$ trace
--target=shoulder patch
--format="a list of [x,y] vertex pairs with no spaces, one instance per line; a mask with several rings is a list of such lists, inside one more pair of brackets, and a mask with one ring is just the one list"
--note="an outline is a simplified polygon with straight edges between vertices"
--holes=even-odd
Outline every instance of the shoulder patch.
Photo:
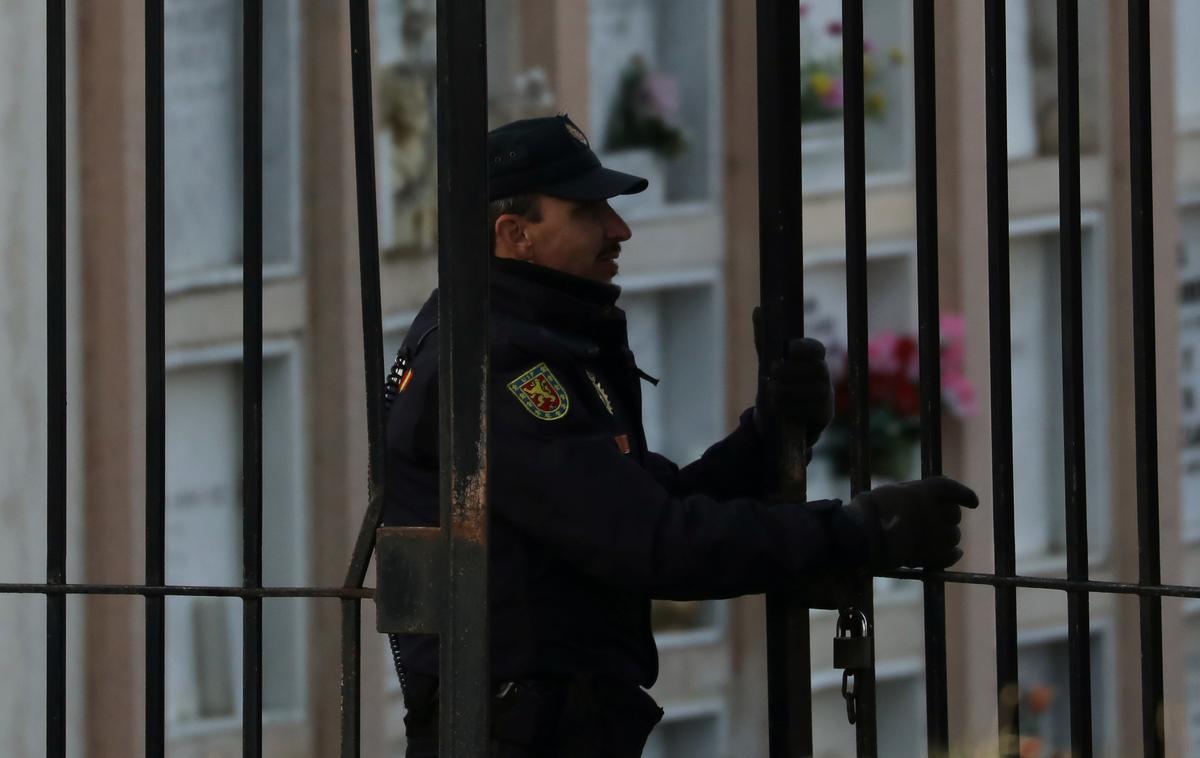
[[566,415],[569,409],[569,398],[563,386],[553,374],[545,362],[541,362],[508,383],[507,387],[528,411],[538,419],[549,421],[560,419]]

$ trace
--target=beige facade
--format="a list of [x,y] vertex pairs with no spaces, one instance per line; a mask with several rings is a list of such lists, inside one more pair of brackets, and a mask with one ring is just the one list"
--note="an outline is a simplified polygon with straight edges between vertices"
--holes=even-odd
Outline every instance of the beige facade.
[[[652,204],[625,207],[635,237],[623,247],[621,279],[635,350],[664,384],[647,398],[648,431],[670,453],[686,458],[732,425],[754,395],[756,371],[749,314],[759,295],[754,13],[733,0],[505,0],[488,2],[492,119],[567,110],[603,154],[608,104],[625,57],[639,53],[674,77],[690,151],[673,165],[642,157],[666,192]],[[267,276],[264,291],[267,584],[340,585],[366,501],[366,448],[347,12],[341,0],[267,0]],[[136,0],[76,0],[70,4],[70,451],[70,581],[138,583],[144,578],[144,5]],[[237,57],[236,4],[225,0],[168,0],[168,170],[168,261],[168,581],[221,584],[238,580],[241,314]],[[1136,581],[1125,2],[1099,0],[1083,5],[1085,155],[1082,164],[1088,334],[1098,340],[1088,375],[1091,577]],[[0,374],[12,392],[0,398],[0,581],[40,581],[44,535],[44,469],[45,464],[44,283],[44,80],[40,79],[45,11],[28,3],[0,3],[0,91],[3,270]],[[939,246],[941,308],[964,315],[968,374],[980,401],[975,415],[945,422],[945,470],[977,488],[984,504],[967,518],[965,571],[992,570],[983,4],[937,0]],[[1200,81],[1182,48],[1200,37],[1174,20],[1184,0],[1154,1],[1153,26],[1157,369],[1163,581],[1200,584],[1200,530],[1190,528],[1178,422],[1187,416],[1178,250],[1200,245]],[[374,19],[385,345],[393,347],[436,281],[430,0],[376,0]],[[653,693],[668,711],[647,756],[766,756],[766,662],[762,597],[658,608],[662,673]],[[1029,125],[1011,124],[1010,207],[1014,270],[1014,353],[1046,349],[1056,300],[1043,298],[1058,228],[1057,166],[1046,108],[1045,9],[1010,1],[1010,55],[1025,62],[1009,76],[1030,86]],[[142,755],[143,601],[98,596],[69,603],[72,755]],[[339,616],[335,600],[281,600],[267,605],[265,753],[276,757],[338,754]],[[168,600],[168,735],[174,756],[230,756],[240,754],[240,618],[237,604]],[[888,130],[869,132],[869,153],[887,154],[868,179],[867,217],[873,309],[915,327],[915,200],[911,153],[911,65],[900,63],[891,82]],[[876,601],[883,755],[918,755],[924,751],[922,594],[909,583],[880,583]],[[947,596],[952,741],[962,747],[995,744],[994,594],[986,587],[950,586]],[[1095,594],[1091,602],[1097,736],[1109,756],[1140,755],[1137,602]],[[42,598],[0,595],[0,754],[41,755],[44,725]],[[1163,603],[1168,754],[1193,755],[1200,741],[1200,678],[1200,607],[1171,600]],[[817,309],[836,307],[846,207],[837,177],[806,175],[802,252]],[[1014,380],[1017,438],[1027,442],[1018,490],[1055,479],[1053,418],[1061,392],[1047,360],[1026,365]],[[398,755],[403,741],[399,690],[369,602],[363,611],[363,756]],[[1067,624],[1062,592],[1018,592],[1022,676],[1051,678]],[[1061,487],[1018,502],[1019,573],[1062,577]],[[812,645],[818,754],[854,754],[830,662],[834,617],[813,612]],[[868,30],[911,57],[911,21],[898,4],[867,0]],[[806,133],[806,166],[837,158]],[[1046,754],[1063,732],[1048,724]],[[834,3],[812,2],[814,19]]]

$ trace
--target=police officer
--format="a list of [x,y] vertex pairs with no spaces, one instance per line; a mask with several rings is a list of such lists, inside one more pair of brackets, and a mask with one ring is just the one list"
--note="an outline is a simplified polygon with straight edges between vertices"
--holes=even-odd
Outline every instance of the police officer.
[[[637,756],[663,712],[644,691],[656,680],[658,661],[650,623],[650,600],[725,598],[803,584],[805,576],[820,568],[946,567],[959,558],[959,508],[977,505],[974,492],[944,477],[878,488],[852,500],[765,505],[764,429],[783,420],[804,425],[813,440],[832,417],[832,392],[820,342],[797,339],[769,373],[768,392],[741,416],[738,428],[684,468],[647,449],[641,414],[643,384],[658,384],[639,368],[627,344],[625,316],[616,304],[620,288],[611,284],[629,227],[607,202],[610,197],[644,191],[647,180],[602,167],[583,133],[565,115],[513,122],[488,134],[491,253],[489,476],[493,756]],[[438,298],[436,290],[419,312],[401,349],[409,363],[388,418],[389,464],[385,520],[388,525],[436,525],[438,516]],[[391,639],[405,693],[410,757],[437,755],[436,638],[395,634]]]

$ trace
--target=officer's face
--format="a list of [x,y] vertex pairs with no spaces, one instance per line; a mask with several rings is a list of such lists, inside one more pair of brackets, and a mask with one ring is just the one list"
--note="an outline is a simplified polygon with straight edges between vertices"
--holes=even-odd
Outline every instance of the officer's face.
[[605,283],[611,282],[618,271],[617,257],[620,253],[620,243],[631,238],[631,230],[622,218],[611,208],[606,200],[590,201],[574,201],[542,196],[540,206],[542,220],[528,225],[526,229],[531,255],[531,262],[577,276]]

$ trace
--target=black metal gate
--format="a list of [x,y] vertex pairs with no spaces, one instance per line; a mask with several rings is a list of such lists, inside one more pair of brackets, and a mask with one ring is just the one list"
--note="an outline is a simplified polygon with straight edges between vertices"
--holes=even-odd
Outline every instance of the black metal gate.
[[[0,584],[2,593],[45,594],[47,601],[47,755],[66,755],[66,595],[139,595],[146,598],[146,753],[164,755],[164,605],[166,596],[239,597],[244,605],[243,734],[245,756],[262,753],[262,598],[269,597],[339,598],[342,609],[342,756],[359,755],[360,604],[376,593],[363,585],[380,518],[383,475],[381,315],[372,128],[368,0],[350,0],[366,400],[370,441],[369,507],[342,587],[263,587],[262,569],[262,0],[244,0],[244,573],[242,586],[165,586],[163,0],[146,0],[146,390],[146,579],[142,585],[66,583],[66,0],[47,0],[49,441],[47,582]],[[1014,543],[1004,0],[983,0],[986,10],[987,195],[995,568],[993,573],[894,571],[885,576],[922,581],[924,590],[928,746],[933,755],[948,749],[945,583],[987,584],[995,588],[997,709],[1001,732],[1017,733],[1017,711],[1002,695],[1017,679],[1016,588],[1052,589],[1067,593],[1072,753],[1092,754],[1089,597],[1094,592],[1137,595],[1140,601],[1143,749],[1146,756],[1164,755],[1161,597],[1200,598],[1200,588],[1160,583],[1154,333],[1149,4],[1146,0],[1128,1],[1133,308],[1139,581],[1131,584],[1088,579],[1082,360],[1078,0],[1058,0],[1058,46],[1063,364],[1068,578],[1017,576]],[[416,550],[433,563],[425,586],[391,586],[380,591],[428,598],[427,615],[390,618],[387,623],[441,633],[441,742],[444,756],[483,756],[487,741],[487,608],[486,397],[486,327],[488,272],[485,258],[455,252],[486,247],[484,0],[438,0],[438,144],[442,355],[441,378],[443,448],[442,529],[382,531],[380,564],[388,571],[390,556]],[[801,236],[800,133],[799,88],[799,7],[795,0],[757,0],[762,299],[767,315],[766,360],[803,329],[801,260],[793,252]],[[916,158],[922,475],[941,473],[934,46],[934,1],[913,0],[915,38]],[[870,488],[867,436],[866,232],[862,0],[843,0],[845,96],[846,252],[854,492]],[[768,597],[770,755],[801,756],[812,754],[808,608],[853,605],[872,617],[871,576],[836,577],[818,594]],[[877,755],[873,669],[854,670],[858,755]],[[804,498],[803,439],[786,439],[774,488],[780,497]],[[997,752],[1015,756],[1016,745],[1002,742]]]

